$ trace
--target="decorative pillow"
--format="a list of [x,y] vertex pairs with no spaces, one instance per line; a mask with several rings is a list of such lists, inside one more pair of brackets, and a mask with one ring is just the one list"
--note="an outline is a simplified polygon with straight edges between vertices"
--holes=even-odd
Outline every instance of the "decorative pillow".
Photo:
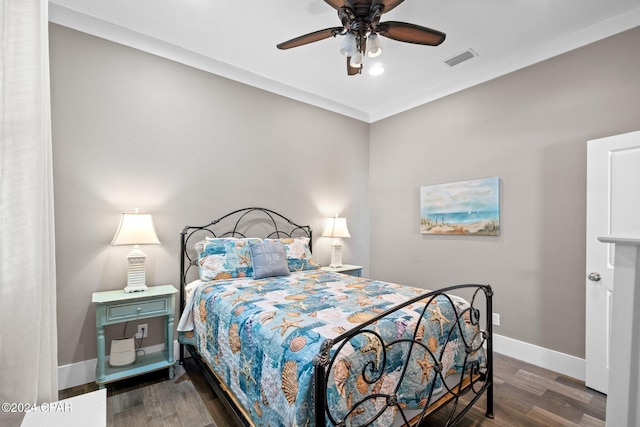
[[260,239],[210,238],[198,244],[203,246],[198,258],[198,264],[200,279],[206,281],[244,277],[250,277],[253,273],[250,249],[248,243],[252,241],[260,242]]
[[279,241],[283,243],[287,256],[288,267],[291,272],[298,271],[319,269],[320,265],[314,260],[309,247],[309,237],[296,237],[294,238],[268,239],[264,241]]
[[284,245],[278,241],[258,242],[250,241],[249,245],[251,253],[253,268],[253,277],[257,279],[261,278],[290,275],[290,273],[287,261],[287,257]]

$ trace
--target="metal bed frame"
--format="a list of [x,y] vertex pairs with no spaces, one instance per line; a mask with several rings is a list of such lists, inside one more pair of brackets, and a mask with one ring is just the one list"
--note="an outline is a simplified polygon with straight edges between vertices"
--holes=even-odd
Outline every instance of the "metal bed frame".
[[[493,418],[493,349],[491,316],[493,291],[489,285],[477,285],[468,284],[444,288],[436,291],[426,292],[392,308],[331,340],[324,340],[319,353],[314,357],[314,390],[315,426],[331,425],[343,427],[347,417],[358,413],[362,405],[373,399],[383,399],[385,406],[363,425],[371,425],[390,407],[396,407],[405,426],[431,425],[435,422],[447,426],[452,426],[458,423],[477,401],[486,393],[486,417]],[[327,382],[341,349],[352,339],[363,334],[373,338],[377,350],[376,357],[366,363],[362,376],[369,385],[377,382],[385,369],[387,351],[395,345],[408,345],[409,349],[403,364],[401,376],[393,393],[375,393],[351,404],[347,414],[341,418],[329,410],[327,403]],[[205,236],[245,238],[249,231],[259,229],[259,235],[253,234],[248,237],[276,238],[289,237],[309,237],[311,248],[312,232],[311,227],[298,225],[277,212],[263,208],[251,207],[233,211],[203,226],[187,226],[181,231],[180,306],[183,311],[185,304],[185,289],[191,268],[197,264],[197,256],[190,249]],[[453,326],[449,331],[449,339],[455,329],[463,337],[466,355],[461,376],[455,384],[447,384],[443,368],[444,344],[442,354],[435,354],[423,343],[417,327],[428,313],[427,308],[432,300],[438,297],[444,297],[454,306],[449,294],[457,291],[471,291],[470,306],[457,315],[457,319],[448,319]],[[417,414],[408,415],[398,401],[397,393],[411,361],[411,354],[418,346],[428,352],[436,377],[440,377],[446,392],[440,397],[433,396],[433,386],[430,391],[424,409]],[[427,302],[413,333],[413,338],[386,342],[369,326],[396,311],[422,300]],[[218,378],[192,345],[180,345],[180,364],[184,363],[184,350],[185,346],[202,371],[210,386],[222,401],[239,426],[252,426],[251,422],[230,391]],[[461,330],[464,321],[475,327],[476,333],[468,343]],[[484,350],[485,360],[483,366],[469,356]],[[483,317],[479,306],[485,311]]]

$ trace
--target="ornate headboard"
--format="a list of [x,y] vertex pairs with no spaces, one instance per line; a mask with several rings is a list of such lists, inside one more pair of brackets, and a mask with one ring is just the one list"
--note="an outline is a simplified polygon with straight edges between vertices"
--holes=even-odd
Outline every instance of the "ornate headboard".
[[269,209],[254,207],[250,207],[231,212],[205,225],[197,226],[186,226],[181,232],[181,265],[180,269],[181,309],[183,305],[184,288],[188,282],[191,271],[192,266],[197,272],[197,255],[195,244],[203,240],[207,237],[231,237],[244,238],[248,237],[269,238],[302,237],[309,237],[309,247],[312,248],[312,231],[310,226],[297,224],[280,214]]

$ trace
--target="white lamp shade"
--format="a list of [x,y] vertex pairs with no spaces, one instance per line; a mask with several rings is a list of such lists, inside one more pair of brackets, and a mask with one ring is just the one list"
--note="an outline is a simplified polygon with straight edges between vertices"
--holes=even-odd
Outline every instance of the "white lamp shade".
[[346,34],[340,49],[340,51],[344,56],[349,57],[353,57],[358,51],[356,39],[354,34],[350,32]]
[[377,34],[369,34],[367,42],[367,51],[366,53],[368,57],[375,57],[379,56],[382,52],[382,47]]
[[347,228],[346,218],[342,217],[335,217],[333,218],[328,218],[326,227],[322,235],[324,237],[343,238],[347,238],[351,237]]
[[135,245],[160,244],[153,222],[151,214],[137,213],[122,213],[121,220],[116,233],[110,245]]
[[357,52],[355,55],[350,58],[350,66],[354,68],[360,68],[362,65],[362,56],[360,52]]

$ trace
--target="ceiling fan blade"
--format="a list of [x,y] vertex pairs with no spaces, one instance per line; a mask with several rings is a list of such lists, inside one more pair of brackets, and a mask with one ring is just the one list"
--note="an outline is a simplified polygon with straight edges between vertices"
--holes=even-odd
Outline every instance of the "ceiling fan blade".
[[399,4],[403,3],[404,0],[373,0],[372,6],[379,4],[383,4],[384,6],[383,13],[389,12],[391,10],[398,6]]
[[408,23],[393,21],[389,21],[378,24],[377,32],[381,35],[398,41],[424,45],[436,46],[442,43],[446,37],[445,33],[425,27]]
[[318,41],[334,36],[339,33],[343,31],[343,27],[333,27],[314,32],[304,35],[295,38],[278,44],[277,47],[280,49],[287,49],[299,46]]
[[334,9],[339,10],[344,6],[345,6],[345,1],[343,0],[324,0],[325,2],[334,8]]
[[362,68],[362,65],[359,66],[361,67],[352,67],[350,64],[350,57],[347,57],[347,71],[349,76],[355,75],[359,74]]

